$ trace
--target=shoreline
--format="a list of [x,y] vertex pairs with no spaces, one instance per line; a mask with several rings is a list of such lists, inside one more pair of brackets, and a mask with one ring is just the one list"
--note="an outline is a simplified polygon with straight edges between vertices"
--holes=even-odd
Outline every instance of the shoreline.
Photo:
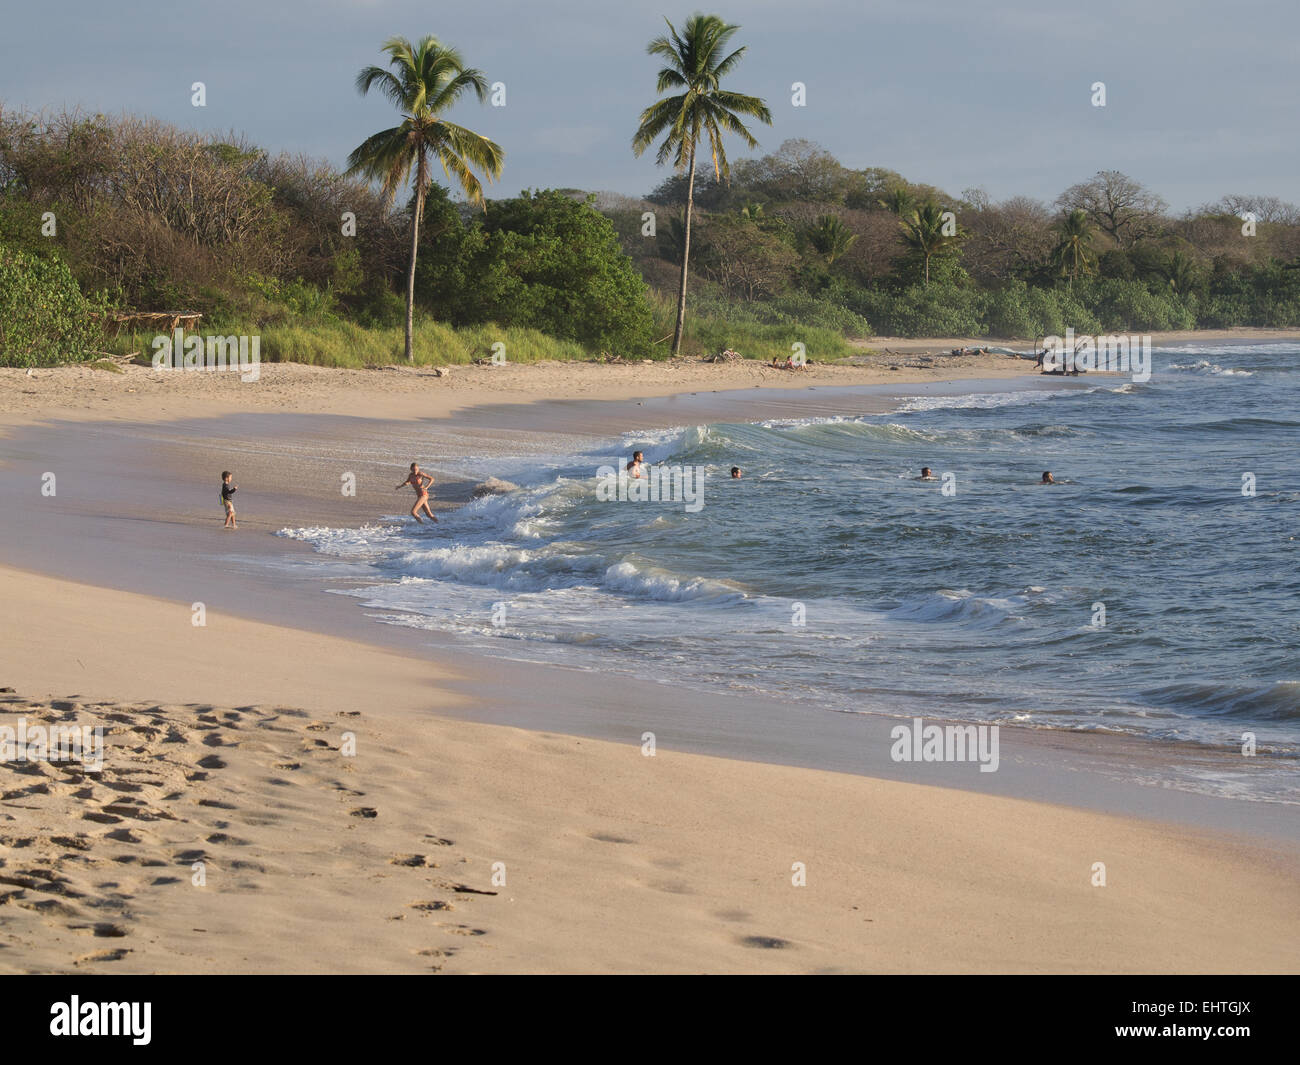
[[[92,446],[100,451],[77,492],[79,508],[121,531],[86,546],[76,526],[35,521],[19,539],[40,547],[19,555],[10,544],[0,563],[65,579],[84,580],[84,569],[125,576],[99,585],[208,605],[244,618],[302,629],[416,655],[476,663],[473,682],[458,685],[463,701],[454,713],[470,720],[489,720],[474,692],[487,689],[512,706],[545,674],[564,690],[582,689],[588,709],[578,713],[544,699],[545,710],[514,711],[505,723],[606,739],[611,734],[595,712],[597,674],[580,666],[532,660],[511,646],[506,659],[448,633],[380,624],[352,597],[328,594],[311,569],[312,547],[283,537],[248,538],[306,524],[354,528],[398,507],[385,479],[391,452],[388,421],[358,417],[283,415],[270,422],[265,414],[247,413],[148,426],[78,422],[26,428],[14,439],[55,469],[75,465]],[[454,430],[442,428],[450,413],[418,422],[411,446],[430,438],[445,448],[482,449],[491,445],[507,452],[525,438],[573,445],[635,425],[644,428],[750,418],[891,410],[902,394],[966,394],[1028,387],[1055,390],[1095,387],[1084,381],[1021,374],[1014,378],[799,390],[732,390],[631,401],[540,400],[525,406],[492,403],[459,411]],[[1169,762],[1188,766],[1187,772],[1240,772],[1240,759],[1203,745],[1084,730],[1003,725],[1005,731],[1044,737],[1024,742],[1038,753],[1062,746],[1070,758],[1112,777],[1138,765],[1147,777]],[[748,740],[733,711],[719,711],[734,722],[723,737],[674,721],[696,751],[890,776],[891,766],[872,759],[868,768],[844,760],[835,748],[847,738],[839,726],[819,725],[813,745],[794,734],[778,696],[736,696],[713,692],[711,705],[762,703],[768,728],[791,749],[802,749],[800,761]],[[240,515],[245,537],[231,538],[210,528],[207,506],[174,510],[173,501],[203,476],[196,455],[209,465],[219,457],[250,473],[277,509],[269,522],[254,511]],[[1201,800],[1184,819],[1174,803],[1156,801],[1151,788],[1123,788],[1111,811],[1231,825],[1217,804],[1241,805],[1243,801],[1178,790]],[[140,529],[159,526],[191,528],[201,553],[218,553],[200,566],[151,559],[133,540]],[[436,509],[467,502],[475,476],[448,479],[437,467]],[[652,713],[662,687],[649,679],[619,678],[634,690],[642,713]],[[1028,790],[1006,792],[1028,798],[1060,800],[1061,790],[1038,776]],[[1269,813],[1242,815],[1266,834],[1294,835]],[[359,478],[358,495],[344,499],[331,484],[345,467]],[[0,505],[22,522],[44,514],[5,496],[0,484]],[[901,719],[870,705],[858,714],[885,728]],[[1284,772],[1285,760],[1260,759],[1251,772]],[[118,471],[153,466],[150,476],[128,480]],[[1245,804],[1284,810],[1286,803],[1265,799]],[[257,455],[241,452],[246,438],[258,439]],[[581,435],[562,429],[581,423]],[[842,716],[820,706],[817,715]],[[948,720],[939,706],[932,719]]]
[[[1030,347],[1034,340],[1007,338],[909,338],[877,337],[855,342],[864,349],[856,364],[813,364],[800,373],[775,369],[755,360],[713,364],[687,359],[612,365],[597,363],[546,363],[443,367],[439,377],[432,368],[395,365],[358,370],[316,367],[297,363],[262,363],[257,382],[241,383],[238,373],[165,371],[128,364],[119,374],[82,364],[28,370],[0,368],[0,418],[7,424],[28,424],[54,418],[170,421],[235,412],[342,414],[402,421],[450,415],[488,404],[517,407],[541,400],[606,401],[626,402],[747,389],[804,392],[828,387],[909,387],[965,380],[1040,378],[1028,360],[999,354],[955,357],[947,353],[954,347],[987,346]],[[1254,342],[1300,338],[1296,330],[1255,328],[1154,333],[1153,344],[1226,340]]]
[[[381,626],[301,572],[306,545],[255,533],[311,521],[346,524],[391,502],[393,447],[490,459],[525,440],[594,439],[628,429],[752,413],[781,418],[970,387],[970,379],[928,370],[925,379],[790,388],[788,373],[763,386],[653,394],[629,377],[623,399],[464,390],[431,397],[422,379],[389,393],[334,391],[246,403],[228,382],[196,381],[198,395],[143,398],[107,419],[69,377],[61,403],[4,417],[0,495],[11,530],[0,561],[8,654],[0,685],[19,689],[4,710],[54,718],[86,714],[109,723],[117,776],[90,787],[44,765],[22,773],[0,765],[8,800],[0,843],[0,971],[25,972],[1102,972],[1295,971],[1296,916],[1285,900],[1300,866],[1297,826],[1284,807],[1145,786],[1122,775],[1139,762],[1158,770],[1168,750],[1099,735],[1005,727],[1001,771],[983,777],[969,764],[892,764],[886,734],[897,718],[809,710],[778,701],[690,692],[600,674],[468,654],[421,631]],[[223,535],[199,473],[227,456],[265,480],[274,518],[249,510],[245,538]],[[981,382],[988,390],[1089,386],[1020,372]],[[59,496],[47,508],[30,506],[35,476],[60,470]],[[439,482],[443,504],[468,497],[469,467]],[[1258,916],[1245,934],[1217,918],[1248,905]],[[337,492],[339,470],[358,471],[363,489],[350,500]],[[358,761],[342,756],[344,730],[357,736]],[[207,887],[190,885],[192,862],[205,863]],[[1094,887],[1095,862],[1110,869],[1111,887]],[[791,884],[793,862],[807,867],[809,888]],[[278,566],[273,579],[248,564],[251,556]],[[205,603],[205,626],[192,625],[194,602]],[[643,754],[645,732],[656,733],[657,755]]]

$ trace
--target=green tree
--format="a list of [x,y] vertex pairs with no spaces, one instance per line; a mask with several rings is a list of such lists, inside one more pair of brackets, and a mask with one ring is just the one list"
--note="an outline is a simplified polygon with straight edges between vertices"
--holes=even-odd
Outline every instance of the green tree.
[[857,235],[851,232],[837,216],[827,214],[818,217],[815,224],[806,231],[806,238],[816,251],[825,258],[827,266],[833,265],[835,261],[847,252],[857,240]]
[[0,366],[25,367],[83,360],[92,357],[95,344],[102,343],[102,335],[91,316],[95,308],[84,298],[66,264],[57,256],[39,257],[0,243]]
[[614,225],[592,206],[592,197],[580,202],[555,189],[490,202],[481,222],[463,231],[451,230],[449,244],[455,243],[457,255],[441,250],[420,260],[418,290],[421,300],[441,300],[456,325],[488,323],[531,328],[596,349],[643,355],[649,350],[653,320],[644,282],[619,244]]
[[1074,209],[1062,218],[1055,226],[1058,240],[1052,253],[1052,261],[1061,271],[1069,276],[1069,288],[1073,288],[1074,280],[1080,273],[1087,274],[1094,269],[1096,261],[1091,245],[1094,231],[1087,212],[1082,209]]
[[638,157],[662,135],[656,162],[661,165],[671,158],[676,169],[686,171],[686,202],[677,312],[672,351],[679,354],[684,326],[697,150],[706,143],[711,155],[715,179],[724,180],[730,176],[723,140],[723,131],[735,133],[752,149],[758,144],[739,116],[749,116],[771,125],[771,113],[761,99],[723,89],[720,81],[736,67],[747,49],[743,46],[724,56],[725,49],[739,27],[724,22],[718,15],[695,15],[687,20],[680,34],[669,21],[669,35],[656,38],[647,46],[647,54],[663,59],[666,64],[659,72],[656,91],[661,94],[674,90],[683,90],[659,100],[643,111],[631,146]]
[[905,218],[913,209],[916,205],[915,199],[910,191],[904,186],[896,185],[889,190],[884,197],[877,200],[877,204],[882,208],[891,212],[901,219]]
[[440,43],[434,36],[426,36],[415,44],[397,36],[384,43],[391,70],[369,65],[357,75],[356,87],[363,96],[376,87],[399,109],[404,121],[369,137],[349,155],[349,174],[361,174],[380,181],[383,194],[389,203],[414,169],[414,201],[407,285],[405,356],[413,362],[413,324],[415,277],[420,225],[426,193],[431,182],[430,161],[436,158],[446,175],[458,182],[472,204],[483,204],[482,185],[474,170],[481,170],[490,182],[501,175],[504,152],[495,142],[441,117],[465,92],[472,91],[482,103],[487,93],[487,82],[478,70],[466,68],[459,52]]
[[1175,293],[1185,295],[1198,287],[1200,272],[1196,262],[1181,250],[1175,250],[1162,265],[1161,274]]
[[928,287],[930,280],[931,261],[937,256],[954,254],[959,236],[956,232],[947,233],[948,222],[943,218],[945,213],[934,201],[928,201],[911,210],[901,221],[904,244],[923,263],[923,284]]

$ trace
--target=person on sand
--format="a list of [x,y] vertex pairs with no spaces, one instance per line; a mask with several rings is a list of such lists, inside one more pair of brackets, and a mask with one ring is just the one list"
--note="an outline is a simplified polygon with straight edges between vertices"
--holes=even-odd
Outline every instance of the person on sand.
[[1043,485],[1054,484],[1059,483],[1054,480],[1053,474],[1049,471],[1043,471],[1042,478],[1039,483]]
[[733,466],[730,471],[731,479],[741,479],[743,474],[741,468],[737,466]]
[[223,528],[236,529],[236,514],[232,499],[233,495],[238,488],[231,482],[232,475],[231,471],[222,471],[221,501],[226,514],[226,519]]
[[635,451],[631,461],[626,464],[626,471],[635,479],[641,478],[641,469],[644,464],[643,451]]
[[411,511],[411,515],[418,523],[423,524],[420,514],[421,510],[435,523],[439,520],[432,514],[429,504],[429,497],[428,488],[435,482],[433,477],[421,471],[417,463],[412,462],[407,479],[396,486],[396,491],[408,485],[412,486],[417,495],[417,500]]
[[922,468],[921,475],[916,479],[924,481],[931,481],[936,480],[930,467],[927,466]]

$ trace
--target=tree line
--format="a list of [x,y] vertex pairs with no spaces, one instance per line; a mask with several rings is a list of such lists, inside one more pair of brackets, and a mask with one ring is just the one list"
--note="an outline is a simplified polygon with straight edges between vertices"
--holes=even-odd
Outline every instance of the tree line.
[[[642,199],[566,188],[491,200],[484,190],[504,172],[505,149],[447,116],[454,105],[485,99],[486,78],[436,37],[384,42],[385,64],[365,67],[354,79],[356,92],[382,94],[396,110],[397,123],[361,140],[342,171],[324,162],[266,151],[237,134],[199,135],[146,117],[0,112],[0,319],[0,359],[20,363],[90,352],[94,338],[77,320],[107,309],[189,308],[248,329],[284,324],[404,331],[404,357],[414,359],[416,314],[462,329],[487,323],[538,331],[595,352],[642,356],[699,348],[732,330],[754,339],[796,326],[837,335],[1037,335],[1073,325],[1078,331],[1300,324],[1300,210],[1273,197],[1235,195],[1176,216],[1156,193],[1118,171],[1102,171],[1066,190],[1050,205],[1020,195],[998,203],[978,189],[957,196],[883,168],[850,169],[811,141],[787,140],[770,153],[730,162],[727,146],[759,147],[751,125],[773,122],[765,101],[733,87],[747,49],[734,43],[740,28],[714,15],[695,15],[650,41],[645,51],[660,63],[653,100],[630,126],[633,153],[649,152],[672,173]],[[48,305],[60,318],[43,330],[37,311]]]

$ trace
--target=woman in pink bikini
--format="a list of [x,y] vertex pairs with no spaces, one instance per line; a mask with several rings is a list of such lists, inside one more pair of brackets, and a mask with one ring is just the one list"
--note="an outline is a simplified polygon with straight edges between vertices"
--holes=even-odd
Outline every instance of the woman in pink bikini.
[[432,476],[422,472],[417,463],[413,462],[410,467],[410,471],[407,478],[397,486],[395,490],[399,490],[409,484],[413,487],[417,495],[417,500],[411,511],[411,515],[418,523],[423,524],[420,514],[421,510],[427,515],[430,520],[436,523],[438,519],[433,515],[429,506],[429,497],[428,488],[435,482]]

